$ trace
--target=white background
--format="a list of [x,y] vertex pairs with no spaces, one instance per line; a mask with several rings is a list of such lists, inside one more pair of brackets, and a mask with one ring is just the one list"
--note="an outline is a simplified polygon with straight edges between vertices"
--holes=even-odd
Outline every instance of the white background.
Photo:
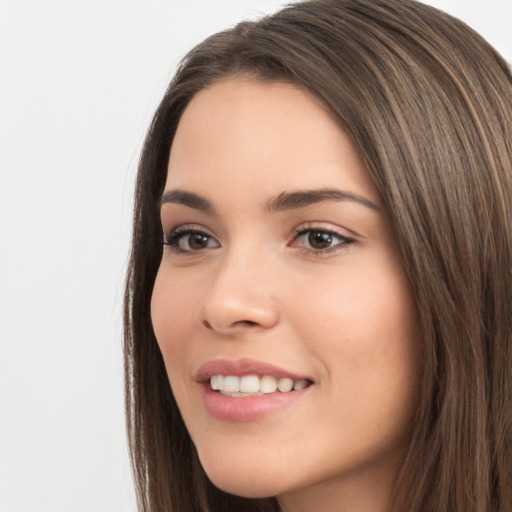
[[[285,2],[278,0],[40,0],[0,0],[0,512],[110,512],[135,510],[124,430],[122,383],[121,326],[122,288],[129,244],[132,195],[137,160],[146,127],[178,60],[195,44],[208,35],[245,18],[272,11]],[[512,62],[512,0],[431,0],[434,5],[460,17],[482,33],[508,60]]]

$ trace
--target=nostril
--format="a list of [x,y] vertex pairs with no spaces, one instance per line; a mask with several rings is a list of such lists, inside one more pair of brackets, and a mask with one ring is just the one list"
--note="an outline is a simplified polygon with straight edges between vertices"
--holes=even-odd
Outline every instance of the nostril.
[[[240,320],[242,321],[237,321],[232,323],[229,327],[238,327],[236,326],[243,327],[254,327],[258,325],[258,322],[247,320]],[[210,330],[214,330],[214,328],[210,322],[206,320],[203,320],[202,323],[204,327]]]
[[235,325],[243,325],[250,326],[250,327],[258,325],[257,322],[246,320],[245,321],[241,321],[235,322],[234,326]]

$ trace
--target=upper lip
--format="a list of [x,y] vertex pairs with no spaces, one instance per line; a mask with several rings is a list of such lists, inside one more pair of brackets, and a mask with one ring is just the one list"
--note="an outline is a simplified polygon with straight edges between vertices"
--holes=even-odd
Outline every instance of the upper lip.
[[195,376],[195,381],[201,383],[209,381],[211,377],[215,375],[234,376],[240,377],[246,375],[271,376],[278,378],[287,377],[296,380],[303,379],[312,381],[312,379],[306,376],[294,373],[265,362],[245,358],[243,359],[216,359],[208,362],[201,366]]

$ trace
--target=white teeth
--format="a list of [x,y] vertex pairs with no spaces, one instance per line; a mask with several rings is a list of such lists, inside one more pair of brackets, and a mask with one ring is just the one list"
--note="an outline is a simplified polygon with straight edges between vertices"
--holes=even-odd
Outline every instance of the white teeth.
[[225,376],[223,382],[223,388],[222,390],[226,392],[231,393],[239,392],[240,390],[240,380],[238,377],[234,376]]
[[278,388],[280,392],[288,392],[292,390],[294,384],[293,379],[287,378],[281,378],[277,383],[277,388]]
[[243,376],[240,381],[240,391],[246,393],[258,393],[260,390],[260,378],[256,375],[249,375],[247,376]]
[[299,380],[295,381],[293,387],[294,391],[297,391],[302,389],[308,386],[308,381],[304,379]]
[[211,377],[211,386],[212,390],[219,390],[223,389],[223,383],[224,377],[221,375],[216,375]]
[[273,393],[276,391],[277,387],[277,382],[275,377],[269,376],[265,376],[261,378],[260,383],[260,391],[267,394],[269,393]]
[[213,375],[210,380],[211,389],[215,391],[219,391],[223,394],[236,397],[276,393],[274,392],[278,391],[282,393],[286,393],[293,390],[296,391],[303,389],[309,385],[309,381],[303,379],[295,380],[285,377],[278,379],[272,376],[264,376],[260,378],[256,375],[247,375],[240,378],[236,376]]

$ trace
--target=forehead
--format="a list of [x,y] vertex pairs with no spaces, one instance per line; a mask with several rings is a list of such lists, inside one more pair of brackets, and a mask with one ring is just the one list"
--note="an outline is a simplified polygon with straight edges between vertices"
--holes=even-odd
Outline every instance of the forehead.
[[171,149],[166,188],[197,187],[205,191],[224,182],[229,189],[242,189],[250,177],[259,188],[271,187],[268,193],[275,193],[277,189],[309,188],[321,186],[344,185],[355,188],[354,192],[369,194],[371,199],[378,200],[378,194],[351,139],[341,127],[338,119],[320,100],[298,85],[276,82],[266,83],[233,79],[216,83],[196,94],[183,113]]

